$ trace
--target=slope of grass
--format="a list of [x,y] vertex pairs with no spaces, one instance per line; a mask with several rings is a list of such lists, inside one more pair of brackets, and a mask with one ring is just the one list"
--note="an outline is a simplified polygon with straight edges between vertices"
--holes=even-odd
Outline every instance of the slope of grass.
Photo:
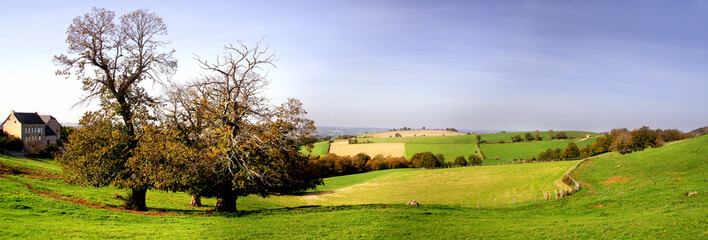
[[0,162],[4,165],[17,168],[26,169],[45,171],[57,174],[61,173],[61,169],[58,165],[54,164],[54,161],[50,159],[32,159],[18,158],[13,156],[7,155],[0,155]]
[[[708,135],[659,148],[626,155],[606,154],[606,158],[592,159],[583,163],[574,174],[583,184],[581,191],[563,199],[537,202],[532,201],[500,207],[484,208],[451,206],[422,203],[421,207],[409,207],[401,204],[309,207],[250,211],[233,214],[181,215],[153,216],[97,209],[43,197],[33,193],[24,186],[7,178],[0,178],[0,237],[12,239],[89,238],[183,239],[187,238],[226,239],[242,238],[299,239],[306,238],[329,239],[585,239],[705,239],[708,234],[708,210],[706,206],[708,199]],[[362,181],[354,180],[342,180],[349,189],[372,182],[383,184],[416,172],[392,173]],[[687,197],[686,192],[697,191],[699,195]],[[515,165],[499,166],[499,168],[518,167]],[[453,185],[456,181],[448,181],[443,184]],[[457,192],[444,192],[451,196]],[[427,174],[433,172],[418,170]]]
[[331,191],[330,190],[338,189],[358,184],[386,175],[394,173],[413,171],[417,171],[420,169],[410,169],[406,168],[404,169],[395,169],[376,171],[369,172],[365,173],[341,176],[332,177],[324,179],[324,185],[320,185],[315,189],[309,192]]
[[[332,181],[347,183],[338,188],[328,188],[332,193],[311,196],[300,196],[296,198],[302,202],[298,205],[342,205],[383,203],[392,204],[404,204],[411,200],[416,200],[423,204],[458,204],[462,202],[479,201],[489,205],[494,205],[494,198],[498,200],[498,205],[511,202],[516,198],[516,202],[533,201],[535,193],[540,196],[542,191],[552,191],[567,187],[554,183],[562,177],[563,173],[577,162],[554,162],[534,164],[524,164],[440,169],[432,170],[410,169],[399,169],[389,172],[385,171],[376,177],[369,177],[371,173],[337,177],[333,179],[325,179],[326,183]],[[364,182],[361,178],[367,178]]]
[[[481,134],[482,138],[481,140],[490,143],[496,143],[503,139],[506,142],[512,142],[511,137],[516,135],[520,135],[523,139],[526,133],[530,133],[535,137],[535,131],[529,131],[527,132],[513,132],[501,133]],[[587,135],[594,136],[602,135],[599,133],[588,132],[582,131],[554,131],[554,135],[560,132],[565,132],[569,138],[583,138]],[[547,141],[551,140],[548,131],[541,131],[539,133],[543,141]]]
[[305,146],[302,146],[299,150],[299,152],[308,156],[314,155],[315,156],[320,156],[325,155],[328,153],[329,147],[329,141],[321,141],[323,142],[318,142],[313,144],[313,148],[309,152]]
[[[530,159],[538,156],[541,152],[546,150],[549,148],[555,149],[556,148],[565,149],[569,143],[578,141],[574,139],[567,140],[542,141],[528,142],[513,143],[499,144],[479,144],[487,159],[494,159],[496,158],[509,160],[510,159]],[[583,147],[593,143],[598,139],[596,138],[590,138],[575,144],[579,147]]]
[[[429,151],[435,154],[443,154],[447,162],[452,162],[458,156],[463,156],[467,158],[471,155],[480,153],[476,144],[420,144],[406,143],[405,146],[406,158],[409,159],[416,153]],[[476,150],[479,153],[475,153]]]

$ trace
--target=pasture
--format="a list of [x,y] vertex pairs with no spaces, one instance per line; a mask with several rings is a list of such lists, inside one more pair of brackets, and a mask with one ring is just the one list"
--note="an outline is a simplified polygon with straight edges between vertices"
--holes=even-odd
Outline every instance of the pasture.
[[[567,186],[559,183],[564,172],[578,162],[576,161],[524,164],[489,166],[465,167],[429,170],[411,169],[398,169],[345,176],[341,176],[335,179],[325,179],[325,188],[318,191],[333,191],[325,194],[299,196],[295,198],[300,201],[300,205],[341,205],[364,204],[404,204],[411,200],[415,200],[422,204],[434,204],[449,205],[479,201],[484,203],[488,206],[493,205],[495,197],[501,206],[503,202],[510,203],[516,198],[516,202],[533,201],[535,195],[542,196],[542,191],[551,191],[563,189],[568,189]],[[342,181],[348,183],[337,189],[328,188],[327,184],[335,180],[340,186]],[[359,175],[370,175],[377,174],[375,178],[363,178]]]
[[475,154],[479,154],[479,150],[476,144],[421,144],[407,143],[405,145],[406,155],[406,159],[410,160],[412,156],[416,153],[429,151],[435,154],[442,154],[444,157],[446,162],[452,162],[458,156],[463,156],[467,158],[471,155]]
[[[609,154],[583,162],[573,174],[582,184],[581,191],[562,199],[546,201],[528,201],[496,207],[485,207],[429,204],[420,199],[422,207],[411,207],[401,204],[358,204],[353,200],[331,199],[335,201],[351,201],[353,205],[334,205],[291,208],[284,208],[277,204],[298,203],[303,196],[282,196],[263,199],[255,197],[239,198],[239,209],[254,209],[232,214],[220,214],[186,206],[188,199],[187,194],[150,191],[147,199],[150,210],[149,215],[96,208],[40,196],[21,183],[52,185],[56,195],[89,196],[111,199],[113,193],[124,193],[124,190],[72,186],[51,178],[32,175],[15,175],[3,170],[0,182],[0,236],[13,239],[80,238],[133,238],[137,239],[174,238],[232,239],[249,238],[299,239],[304,238],[333,239],[456,239],[460,238],[509,239],[706,239],[708,191],[708,135],[657,148],[625,155]],[[525,173],[505,170],[507,168],[552,166],[557,163],[534,163],[536,164],[493,166],[432,170],[401,169],[324,179],[329,184],[319,189],[338,193],[347,188],[376,191],[375,183],[384,186],[393,181],[420,181],[411,175],[420,172],[435,177],[437,185],[453,185],[466,182],[467,175],[454,172],[481,171],[496,169],[510,175]],[[0,156],[2,164],[37,170],[57,168],[50,161],[29,163],[13,157]],[[461,192],[431,190],[443,195],[466,194]],[[458,176],[446,182],[442,173]],[[697,195],[689,197],[686,193],[696,191]],[[508,190],[494,192],[503,194]],[[348,197],[357,197],[353,192]]]

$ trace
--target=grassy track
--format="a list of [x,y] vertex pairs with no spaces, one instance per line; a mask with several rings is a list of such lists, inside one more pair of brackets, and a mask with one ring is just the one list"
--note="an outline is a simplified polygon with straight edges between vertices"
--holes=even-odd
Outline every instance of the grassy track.
[[325,141],[321,142],[313,143],[313,147],[311,151],[308,151],[304,146],[300,148],[299,152],[308,156],[313,155],[318,156],[325,155],[328,153],[329,145],[329,141]]
[[[538,156],[540,152],[544,151],[549,148],[555,149],[556,148],[565,149],[569,143],[578,141],[574,139],[568,140],[544,141],[514,143],[498,144],[480,144],[480,146],[485,155],[489,159],[494,159],[496,158],[509,160],[512,159],[530,159]],[[590,138],[575,144],[579,147],[583,147],[593,143],[598,139],[596,138]]]
[[409,159],[416,153],[429,151],[435,154],[443,154],[447,162],[452,162],[458,156],[463,156],[466,158],[471,155],[475,154],[475,151],[480,152],[476,144],[418,144],[409,143],[405,144],[406,158]]
[[[325,239],[461,239],[682,239],[705,239],[708,234],[708,183],[708,135],[658,148],[621,156],[607,154],[605,158],[593,159],[582,164],[574,174],[583,184],[581,191],[563,199],[537,202],[527,202],[495,208],[483,208],[436,205],[423,203],[422,207],[410,207],[400,204],[331,206],[258,210],[234,214],[180,215],[153,216],[97,209],[39,196],[14,180],[26,181],[27,177],[4,175],[0,180],[0,231],[0,237],[11,239],[82,238],[129,238],[146,239],[187,238],[228,239],[249,238],[294,239],[310,238]],[[402,181],[410,174],[418,172],[436,175],[434,171],[411,170],[384,174],[377,176],[356,176],[361,179],[338,179],[341,187],[329,189],[335,192],[342,187],[351,189],[362,187],[369,183],[387,184],[398,179]],[[159,201],[176,203],[159,203],[153,195],[148,195],[148,207],[154,207],[164,205],[162,210],[173,212],[169,206],[182,207],[187,198],[168,194]],[[504,168],[546,164],[538,164],[497,166],[502,172]],[[57,188],[75,191],[65,184],[57,182]],[[437,191],[437,194],[455,195],[460,192]],[[455,185],[457,181],[452,178],[441,185]],[[687,198],[686,193],[697,190],[698,195]],[[303,196],[279,197],[295,201]],[[241,210],[247,204],[239,199]],[[440,173],[453,170],[464,171],[455,169],[442,169]],[[472,167],[471,169],[496,168],[492,167]],[[93,188],[85,188],[87,192],[97,191]],[[16,161],[8,156],[3,161]],[[47,179],[31,179],[41,183]]]

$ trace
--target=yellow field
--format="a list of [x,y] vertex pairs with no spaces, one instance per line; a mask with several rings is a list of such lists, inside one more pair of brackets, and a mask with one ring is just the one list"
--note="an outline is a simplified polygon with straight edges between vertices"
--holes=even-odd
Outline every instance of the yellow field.
[[404,157],[406,156],[404,143],[377,143],[355,144],[350,144],[346,141],[336,141],[330,145],[330,152],[340,156],[344,156],[346,155],[353,156],[359,153],[365,153],[370,156],[373,157],[378,154],[382,154],[385,156],[400,157]]
[[383,138],[394,137],[396,133],[400,133],[402,137],[406,137],[429,136],[443,136],[460,135],[464,135],[463,133],[441,130],[408,130],[406,131],[393,131],[378,133],[372,135],[373,138]]

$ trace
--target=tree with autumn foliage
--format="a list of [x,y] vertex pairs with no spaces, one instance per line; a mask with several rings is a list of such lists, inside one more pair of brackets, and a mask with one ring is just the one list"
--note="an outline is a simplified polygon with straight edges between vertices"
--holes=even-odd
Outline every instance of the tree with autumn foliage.
[[[114,11],[95,8],[89,13],[75,18],[67,31],[68,52],[54,57],[54,61],[60,68],[56,74],[68,76],[73,75],[83,83],[83,90],[87,93],[82,102],[101,100],[101,111],[85,114],[78,136],[69,138],[65,160],[73,159],[79,161],[75,164],[65,161],[65,171],[74,174],[71,179],[85,184],[97,186],[113,185],[131,190],[130,197],[126,199],[126,208],[145,211],[145,193],[153,184],[148,181],[143,181],[142,160],[133,157],[134,151],[141,142],[142,126],[137,122],[149,120],[149,109],[154,106],[155,100],[139,84],[144,81],[158,82],[174,73],[178,62],[172,57],[174,50],[162,51],[167,43],[160,38],[167,34],[167,28],[160,17],[145,10],[137,10],[124,15],[117,20]],[[99,159],[94,163],[89,163],[92,157]],[[95,152],[98,148],[106,152]],[[82,164],[89,168],[81,168]]]

